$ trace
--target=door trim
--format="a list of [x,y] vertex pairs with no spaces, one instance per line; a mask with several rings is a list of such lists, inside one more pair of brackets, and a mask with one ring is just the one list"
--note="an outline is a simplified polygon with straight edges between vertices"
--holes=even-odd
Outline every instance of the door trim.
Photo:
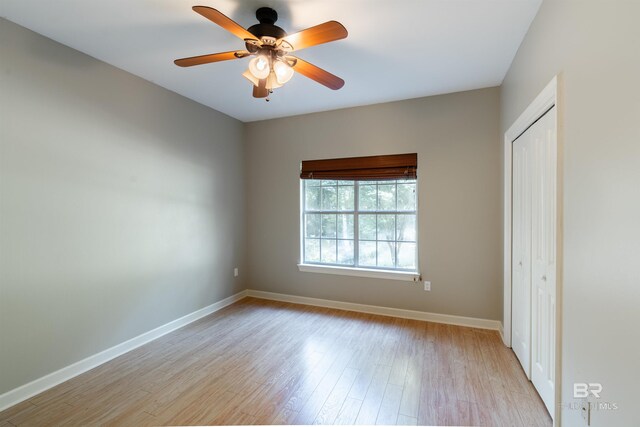
[[556,240],[557,269],[556,274],[556,312],[555,385],[555,412],[552,416],[555,426],[560,425],[561,376],[562,308],[562,277],[563,254],[562,250],[563,238],[563,166],[562,111],[558,95],[562,88],[561,83],[561,76],[554,76],[553,78],[504,134],[503,153],[504,166],[503,173],[503,280],[503,342],[507,347],[511,347],[512,297],[512,267],[511,263],[512,247],[512,143],[529,127],[551,108],[555,106],[554,110],[546,114],[556,114],[557,167]]

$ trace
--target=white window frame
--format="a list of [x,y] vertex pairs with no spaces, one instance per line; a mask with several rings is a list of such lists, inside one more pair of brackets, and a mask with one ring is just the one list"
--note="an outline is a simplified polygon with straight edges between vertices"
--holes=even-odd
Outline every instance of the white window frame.
[[[418,215],[419,209],[418,190],[418,183],[416,178],[416,207],[415,211],[416,219],[416,270],[388,269],[375,267],[371,268],[333,265],[329,264],[304,263],[304,215],[305,179],[300,179],[299,197],[300,203],[299,207],[300,211],[299,216],[299,261],[297,265],[300,272],[305,272],[351,276],[417,282],[421,280],[421,275],[419,271],[419,224]],[[356,237],[358,230],[358,224],[357,213],[369,214],[369,212],[354,211],[354,257],[358,256],[357,243],[360,241]],[[358,195],[358,180],[355,180],[354,204]],[[382,211],[372,211],[371,214],[376,214]],[[397,211],[383,213],[397,214]],[[350,213],[353,211],[347,211],[343,213]]]

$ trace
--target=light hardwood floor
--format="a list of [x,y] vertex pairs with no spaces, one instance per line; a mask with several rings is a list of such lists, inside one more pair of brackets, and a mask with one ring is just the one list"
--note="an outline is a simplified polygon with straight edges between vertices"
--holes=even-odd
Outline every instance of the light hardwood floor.
[[115,359],[0,413],[0,426],[23,425],[90,425],[271,424],[375,424],[436,425],[551,425],[551,420],[540,399],[526,378],[511,350],[504,347],[497,332],[247,298],[222,310]]

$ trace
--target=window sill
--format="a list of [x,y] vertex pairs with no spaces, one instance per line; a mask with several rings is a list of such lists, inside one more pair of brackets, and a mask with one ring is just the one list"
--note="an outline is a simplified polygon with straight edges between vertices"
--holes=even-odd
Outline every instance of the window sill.
[[383,279],[415,282],[420,280],[420,274],[417,272],[412,272],[388,270],[369,269],[363,268],[344,267],[309,264],[298,264],[299,271],[304,272],[308,272],[339,275],[353,276],[374,278]]

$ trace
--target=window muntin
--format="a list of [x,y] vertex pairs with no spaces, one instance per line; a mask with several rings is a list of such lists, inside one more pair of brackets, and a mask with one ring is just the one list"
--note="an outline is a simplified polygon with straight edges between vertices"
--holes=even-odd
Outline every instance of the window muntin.
[[332,180],[320,180],[304,179],[303,184],[303,223],[302,249],[304,263],[347,267],[410,271],[417,271],[417,228],[416,217],[417,211],[416,188],[416,179],[373,181]]

